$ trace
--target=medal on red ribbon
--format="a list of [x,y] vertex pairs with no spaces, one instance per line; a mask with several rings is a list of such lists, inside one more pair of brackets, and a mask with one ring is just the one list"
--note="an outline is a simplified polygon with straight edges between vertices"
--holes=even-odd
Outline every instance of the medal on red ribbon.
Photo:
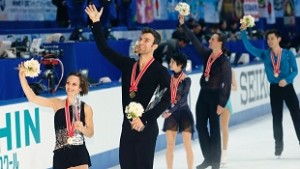
[[[65,115],[67,130],[67,138],[68,136],[67,143],[70,145],[72,145],[74,140],[73,135],[74,137],[74,126],[73,121],[72,121],[70,116],[69,107],[68,101],[66,98],[65,109]],[[77,120],[81,117],[77,117],[77,115],[80,113],[76,112],[76,118]]]
[[271,50],[271,59],[274,70],[274,77],[278,78],[277,77],[279,76],[280,70],[280,66],[281,58],[282,48],[280,48],[277,55],[277,60],[275,63],[275,57],[273,52]]
[[129,97],[132,99],[136,97],[136,92],[138,91],[138,87],[137,87],[141,78],[145,72],[154,60],[154,58],[151,58],[139,73],[137,77],[136,78],[136,74],[137,66],[138,62],[135,63],[132,68],[131,79],[129,93]]
[[184,73],[182,71],[177,79],[173,76],[171,78],[170,88],[171,90],[171,103],[172,105],[176,104],[177,101],[176,98],[178,86]]
[[212,65],[219,56],[222,55],[223,52],[221,50],[214,58],[212,53],[211,55],[210,55],[207,62],[205,71],[204,76],[205,76],[205,80],[206,82],[209,81],[211,67]]

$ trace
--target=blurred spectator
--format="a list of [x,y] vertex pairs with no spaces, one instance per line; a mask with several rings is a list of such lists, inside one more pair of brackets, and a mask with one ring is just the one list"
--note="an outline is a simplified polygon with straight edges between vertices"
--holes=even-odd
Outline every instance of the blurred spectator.
[[113,26],[113,24],[117,19],[117,15],[115,1],[113,0],[88,0],[88,4],[94,4],[96,7],[98,11],[103,7],[103,13],[100,21],[102,26],[103,24],[104,28],[109,28]]
[[69,25],[69,20],[67,8],[67,4],[66,0],[52,0],[52,3],[57,7],[56,20],[56,21],[58,25],[58,27],[65,28],[67,28]]
[[78,41],[86,41],[89,39],[85,37],[83,35],[83,29],[79,28],[75,28],[72,32],[69,38],[69,40]]
[[[260,39],[264,39],[264,31],[256,29],[256,27],[252,27],[254,28],[251,28],[251,30],[248,30],[250,38],[249,36],[249,38],[253,40]],[[239,39],[241,38],[239,37],[238,37]]]
[[80,29],[86,27],[87,25],[87,20],[88,20],[87,16],[85,12],[85,9],[87,5],[87,0],[66,0],[67,2],[68,15],[70,20],[71,27],[76,29]]
[[133,17],[134,19],[133,6],[135,5],[135,1],[129,0],[116,0],[117,2],[116,1],[117,6],[117,10],[119,25],[122,26],[132,27],[133,25]]
[[227,36],[227,39],[229,34],[228,28],[228,25],[226,20],[221,20],[219,24],[219,31]]
[[205,38],[205,33],[203,28],[204,28],[203,26],[198,23],[194,23],[192,26],[192,31],[199,40],[201,43],[207,43],[206,39]]
[[179,26],[179,22],[176,27],[176,29],[172,34],[172,38],[177,39],[181,36],[182,36],[183,32],[182,28]]
[[297,32],[292,40],[292,47],[295,47],[300,53],[300,34],[298,33]]
[[228,41],[234,41],[238,39],[239,33],[238,22],[234,20],[231,20],[229,23],[229,34]]
[[174,53],[176,53],[180,52],[181,48],[184,48],[189,42],[189,41],[183,32],[177,32],[176,38],[172,38],[167,40],[167,41],[160,44],[159,44],[158,48],[154,51],[154,56],[155,60],[161,63],[166,62],[169,64],[171,57]]
[[203,31],[205,32],[206,31],[206,27],[205,20],[202,18],[201,17],[198,21],[198,22],[201,26]]
[[205,38],[207,42],[208,42],[213,34],[219,33],[219,25],[217,24],[212,24],[209,29],[207,33],[205,34]]
[[1,12],[5,10],[6,5],[5,4],[5,0],[0,0],[0,10]]
[[[200,20],[198,21],[191,17],[187,21],[187,26],[195,35],[200,41],[200,42],[205,43],[207,42],[205,38],[205,24],[204,20]],[[181,27],[177,26],[177,30],[179,30],[179,32],[182,32]],[[175,34],[175,36],[177,32],[176,31],[172,34]],[[179,36],[181,36],[180,34]]]
[[197,22],[194,18],[190,17],[186,22],[188,23],[186,23],[189,29],[193,29],[193,25],[197,24]]

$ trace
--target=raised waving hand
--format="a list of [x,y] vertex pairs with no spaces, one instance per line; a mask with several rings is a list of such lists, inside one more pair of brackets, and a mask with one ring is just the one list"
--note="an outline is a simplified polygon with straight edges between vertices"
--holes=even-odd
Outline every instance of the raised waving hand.
[[94,6],[96,5],[88,5],[85,10],[85,11],[88,15],[90,19],[91,19],[93,23],[96,22],[100,21],[100,17],[102,16],[103,10],[103,6],[100,10],[99,12],[96,7]]

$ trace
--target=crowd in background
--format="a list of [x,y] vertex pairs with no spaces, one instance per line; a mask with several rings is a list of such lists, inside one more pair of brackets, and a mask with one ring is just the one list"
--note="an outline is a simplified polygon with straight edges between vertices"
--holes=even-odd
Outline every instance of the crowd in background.
[[103,8],[103,17],[100,22],[106,27],[119,26],[131,26],[131,21],[133,16],[132,13],[132,0],[113,0],[109,1],[103,0],[52,0],[52,2],[57,8],[57,15],[56,20],[59,27],[63,27],[82,28],[87,26],[91,22],[84,11],[87,5],[91,4],[95,5],[97,9]]
[[[135,19],[136,2],[131,0],[109,0],[111,1],[103,0],[52,0],[52,3],[57,7],[56,22],[58,28],[70,28],[72,31],[70,37],[65,37],[65,39],[74,40],[93,40],[92,38],[83,36],[83,28],[87,28],[91,23],[84,11],[85,7],[89,4],[94,4],[98,10],[103,7],[103,15],[101,19],[101,23],[107,32],[106,34],[107,38],[117,39],[110,35],[111,28],[126,27],[127,29],[137,27]],[[212,34],[219,32],[226,33],[228,41],[240,40],[239,21],[235,19],[222,19],[222,15],[219,23],[206,23],[203,18],[199,19],[199,20],[189,16],[187,22],[188,26],[199,39],[203,43],[207,43]],[[179,29],[175,31],[170,39],[165,40],[156,53],[160,59],[162,52],[166,52],[165,46],[167,45],[169,49],[179,49],[185,47],[189,42],[185,36],[181,34]],[[300,42],[300,35],[292,29],[286,29],[289,31],[283,33],[281,45],[286,48],[293,48],[296,52],[299,51]],[[247,30],[248,35],[250,39],[264,39],[264,29],[263,31],[260,25]],[[11,45],[13,46],[28,46],[28,41],[33,40],[25,37],[15,41],[17,42]],[[169,26],[172,30],[173,27]]]
[[[90,4],[94,4],[98,10],[103,7],[103,15],[101,21],[102,25],[107,28],[123,26],[128,27],[133,27],[134,23],[135,3],[131,0],[113,0],[109,1],[101,0],[52,0],[52,3],[57,6],[57,18],[56,18],[58,27],[69,27],[77,29],[86,27],[91,23],[87,16],[84,12],[85,7]],[[189,27],[203,43],[206,43],[211,35],[217,32],[221,32],[226,34],[228,38],[228,41],[240,40],[239,21],[233,19],[229,20],[222,19],[218,24],[206,24],[203,18],[198,20],[190,17],[187,21]],[[291,30],[283,34],[282,46],[288,48],[292,47],[298,49],[300,44],[299,40],[300,35]],[[248,30],[248,34],[251,39],[260,39],[264,38],[264,30],[260,30],[255,28]]]

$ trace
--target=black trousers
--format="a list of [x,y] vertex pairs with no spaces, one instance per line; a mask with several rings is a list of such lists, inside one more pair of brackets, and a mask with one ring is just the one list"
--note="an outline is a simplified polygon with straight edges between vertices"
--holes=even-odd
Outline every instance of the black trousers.
[[273,119],[273,128],[275,143],[276,145],[280,145],[283,144],[283,128],[282,124],[283,112],[283,102],[285,102],[288,109],[290,113],[294,126],[295,131],[300,144],[300,115],[299,102],[296,93],[294,89],[293,84],[290,84],[284,87],[281,87],[277,84],[271,84],[270,87],[270,98],[271,108]]
[[[196,107],[196,127],[198,132],[200,145],[204,159],[204,160],[213,164],[220,164],[221,154],[221,140],[220,129],[219,116],[217,113],[217,109],[218,101],[220,93],[218,90],[205,90],[201,89],[200,92],[197,102]],[[209,125],[209,130],[208,127],[208,123]]]
[[157,122],[148,124],[147,125],[142,132],[138,132],[134,130],[132,130],[128,122],[124,120],[122,131],[120,142],[119,158],[120,162],[121,169],[153,169],[153,165],[154,157],[156,142],[158,134],[158,126]]

